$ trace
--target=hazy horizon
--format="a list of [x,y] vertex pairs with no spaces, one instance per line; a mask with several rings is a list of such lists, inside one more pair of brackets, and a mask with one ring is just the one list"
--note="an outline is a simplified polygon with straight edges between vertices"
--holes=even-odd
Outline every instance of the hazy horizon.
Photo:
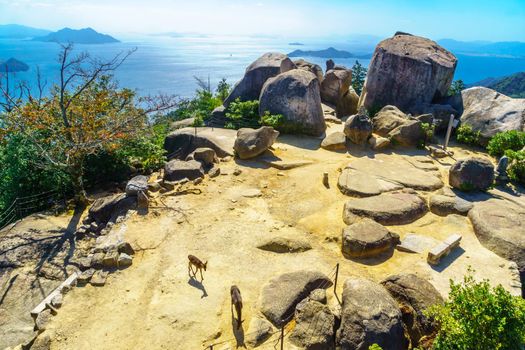
[[397,31],[404,31],[438,40],[447,38],[464,41],[525,41],[525,0],[508,0],[503,2],[465,0],[459,1],[443,0],[438,3],[429,3],[413,0],[392,1],[370,0],[336,0],[323,2],[319,0],[290,0],[285,3],[274,0],[245,1],[237,0],[196,0],[190,3],[180,1],[154,0],[147,4],[137,0],[117,0],[109,1],[93,0],[88,3],[80,0],[0,0],[0,24],[18,24],[45,29],[56,30],[66,27],[77,29],[91,27],[98,31],[113,35],[155,34],[168,33],[258,36],[268,36],[284,38],[332,38],[336,40],[350,36],[376,38],[390,37]]

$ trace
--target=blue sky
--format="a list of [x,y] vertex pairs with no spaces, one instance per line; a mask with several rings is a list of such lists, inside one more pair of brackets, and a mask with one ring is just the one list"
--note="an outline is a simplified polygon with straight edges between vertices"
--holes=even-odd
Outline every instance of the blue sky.
[[0,24],[17,23],[56,30],[66,26],[77,28],[90,26],[100,31],[111,33],[195,32],[222,34],[258,34],[279,35],[285,37],[342,37],[352,34],[369,34],[382,37],[390,36],[397,30],[406,31],[435,39],[448,38],[463,40],[525,41],[525,0],[355,0],[193,0],[189,1],[171,0],[0,0]]

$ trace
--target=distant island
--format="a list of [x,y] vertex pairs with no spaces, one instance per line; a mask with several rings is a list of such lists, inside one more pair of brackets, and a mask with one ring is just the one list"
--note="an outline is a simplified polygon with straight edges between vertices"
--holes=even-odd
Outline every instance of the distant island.
[[289,57],[308,57],[329,58],[333,59],[342,58],[342,59],[349,58],[358,58],[367,59],[371,57],[371,54],[363,55],[358,55],[348,52],[349,51],[338,50],[332,47],[322,50],[312,50],[310,51],[296,50],[288,54]]
[[15,24],[7,24],[5,25],[0,25],[0,38],[19,39],[32,38],[38,36],[43,36],[48,34],[52,31],[36,28]]
[[69,42],[79,44],[97,44],[116,43],[121,41],[116,39],[109,35],[103,34],[97,32],[91,28],[86,28],[78,30],[68,28],[64,28],[56,32],[48,33],[50,34],[44,36],[33,38],[34,41],[53,42],[60,42],[65,43]]
[[29,66],[25,63],[20,61],[13,58],[10,58],[6,61],[1,61],[0,59],[0,74],[7,72],[11,73],[28,71],[29,70]]
[[474,86],[484,86],[490,88],[499,92],[505,95],[516,98],[525,98],[525,72],[519,72],[506,77],[494,78],[488,78],[471,85]]
[[299,42],[292,42],[288,44],[291,46],[304,46],[304,44]]
[[525,57],[525,42],[512,41],[504,42],[474,41],[459,41],[452,39],[442,39],[437,42],[447,49],[455,53],[470,55],[488,56],[487,55],[499,57]]

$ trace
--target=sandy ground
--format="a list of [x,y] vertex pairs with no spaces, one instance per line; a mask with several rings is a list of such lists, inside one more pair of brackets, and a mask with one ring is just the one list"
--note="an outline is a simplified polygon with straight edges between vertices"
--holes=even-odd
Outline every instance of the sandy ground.
[[[250,319],[256,314],[258,297],[262,286],[271,278],[281,273],[303,269],[313,269],[328,273],[340,262],[339,294],[345,278],[351,276],[367,277],[377,281],[396,273],[411,272],[427,278],[445,296],[448,292],[449,279],[461,279],[471,265],[477,278],[488,278],[494,284],[500,283],[517,295],[520,289],[510,287],[511,275],[508,262],[481,246],[466,217],[452,215],[445,218],[429,213],[410,225],[389,227],[403,237],[408,233],[417,233],[441,240],[453,233],[463,234],[462,245],[437,268],[429,267],[424,254],[412,254],[396,251],[387,259],[358,262],[345,259],[340,252],[343,204],[348,198],[341,194],[336,186],[339,170],[355,157],[374,156],[369,152],[356,146],[349,154],[326,151],[317,148],[320,141],[311,138],[281,137],[273,154],[286,160],[311,160],[313,164],[287,171],[274,169],[257,162],[221,163],[222,175],[214,179],[207,179],[199,186],[203,193],[165,198],[168,208],[152,209],[148,216],[134,216],[121,225],[127,238],[138,251],[131,267],[111,275],[106,286],[100,288],[89,286],[74,289],[65,296],[64,305],[48,327],[53,336],[52,349],[201,349],[211,342],[228,341],[216,349],[235,348],[237,342],[242,343],[243,333],[234,334],[230,308],[229,289],[232,284],[238,284],[244,298],[243,327],[246,332]],[[313,250],[294,254],[277,254],[256,249],[257,244],[271,236],[288,236],[306,239],[312,244]],[[187,269],[187,254],[193,254],[209,262],[202,285],[189,279]],[[263,196],[256,198],[242,197],[243,190],[259,188]],[[331,188],[327,190],[321,183],[323,171],[329,172]],[[235,167],[243,169],[238,177],[232,174]]]

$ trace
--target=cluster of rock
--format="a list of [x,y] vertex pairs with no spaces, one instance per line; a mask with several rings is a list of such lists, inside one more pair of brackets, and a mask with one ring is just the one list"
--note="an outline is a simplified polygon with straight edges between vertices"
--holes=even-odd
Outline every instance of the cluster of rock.
[[413,274],[403,274],[389,277],[379,284],[364,278],[349,278],[344,283],[342,299],[342,305],[327,297],[327,291],[332,285],[332,281],[322,273],[313,271],[298,271],[290,273],[286,273],[271,280],[262,289],[260,299],[260,316],[255,316],[249,324],[247,344],[251,346],[259,346],[275,332],[274,326],[279,328],[294,319],[296,324],[289,338],[290,342],[303,349],[367,349],[374,344],[378,344],[384,349],[404,349],[416,347],[436,330],[436,326],[433,320],[426,317],[423,312],[431,306],[443,302],[442,297],[429,282]]

